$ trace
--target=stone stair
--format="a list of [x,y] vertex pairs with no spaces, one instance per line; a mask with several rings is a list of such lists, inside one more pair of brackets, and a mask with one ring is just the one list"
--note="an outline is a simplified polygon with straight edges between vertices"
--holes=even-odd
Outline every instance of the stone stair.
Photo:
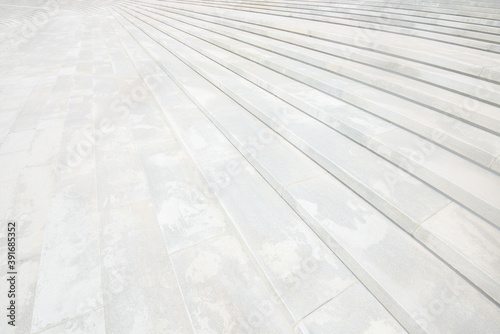
[[[500,325],[500,4],[494,0],[415,2],[392,0],[268,0],[110,0],[80,2],[62,1],[51,11],[43,9],[52,18],[15,46],[2,39],[0,96],[4,101],[0,136],[1,214],[19,217],[20,270],[19,321],[18,333],[84,332],[88,333],[497,333]],[[0,32],[12,37],[42,10],[26,1],[2,1]]]
[[[370,46],[347,43],[345,27],[328,26],[332,32],[325,38],[325,22],[296,21],[276,15],[276,10],[289,11],[288,6],[275,2],[273,11],[265,9],[256,14],[246,2],[210,2],[206,7],[190,1],[129,1],[112,8],[113,15],[211,122],[214,136],[223,135],[245,159],[240,158],[234,167],[228,167],[227,161],[208,164],[199,163],[199,167],[231,218],[244,211],[235,201],[236,191],[247,194],[263,191],[249,188],[244,177],[239,172],[234,176],[227,172],[237,167],[255,168],[274,190],[303,220],[392,315],[410,332],[455,332],[468,328],[472,331],[492,331],[498,324],[498,261],[494,254],[498,251],[500,206],[499,150],[497,80],[484,80],[484,71],[498,63],[493,52],[480,51],[469,46],[464,57],[451,60],[453,53],[462,51],[463,46],[453,46],[432,40],[382,33],[373,38],[377,43]],[[284,303],[302,329],[316,327],[315,312],[325,312],[326,307],[301,313],[294,310],[293,301],[284,299]],[[190,124],[175,125],[180,140],[188,136]],[[167,112],[173,108],[165,101],[166,116],[173,125],[178,121]],[[243,236],[251,235],[251,227],[243,223],[240,228]],[[398,40],[411,57],[402,54],[403,48],[392,48]],[[354,59],[347,58],[343,46],[347,44]],[[420,58],[416,49],[432,49]],[[479,83],[486,93],[471,88]],[[253,254],[259,254],[258,246],[252,245]],[[297,2],[299,9],[311,4]],[[262,268],[267,266],[255,255]],[[273,283],[280,296],[285,294]],[[450,292],[453,300],[443,297]],[[195,162],[198,152],[191,152]],[[336,47],[344,52],[339,57]]]

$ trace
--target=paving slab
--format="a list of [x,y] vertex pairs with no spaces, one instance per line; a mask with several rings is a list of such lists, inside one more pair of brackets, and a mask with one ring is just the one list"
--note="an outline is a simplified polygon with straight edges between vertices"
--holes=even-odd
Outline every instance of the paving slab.
[[[432,333],[455,332],[494,333],[500,326],[496,184],[500,169],[498,110],[500,103],[498,68],[500,6],[493,1],[437,0],[437,5],[391,1],[248,1],[154,0],[60,1],[53,7],[24,0],[0,0],[0,217],[17,222],[16,328],[0,323],[1,333],[220,333],[322,333],[337,332]],[[1,290],[7,292],[7,257],[0,258]],[[0,231],[0,253],[5,255],[7,230]],[[2,304],[9,303],[7,294],[2,293]]]

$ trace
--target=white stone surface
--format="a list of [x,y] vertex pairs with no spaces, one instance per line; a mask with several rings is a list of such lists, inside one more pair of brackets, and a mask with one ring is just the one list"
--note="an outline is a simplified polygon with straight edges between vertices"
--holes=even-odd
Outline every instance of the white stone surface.
[[498,302],[500,298],[499,294],[500,274],[498,254],[500,246],[500,237],[498,229],[457,204],[452,203],[422,224],[414,234],[421,241],[451,264]]
[[[492,332],[499,324],[500,320],[495,304],[477,290],[420,244],[413,241],[412,237],[405,233],[377,211],[329,175],[325,175],[288,187],[285,191],[285,197],[290,204],[310,225],[339,257],[401,323],[409,331],[422,332],[457,331],[477,331]],[[433,310],[439,304],[441,312],[438,317]]]
[[396,161],[401,167],[422,179],[493,223],[500,227],[500,177],[458,156],[451,153],[432,143],[411,135],[399,129],[372,138],[370,145],[375,151],[386,157],[397,155]]
[[[25,0],[0,0],[0,215],[3,221],[17,220],[17,328],[0,323],[0,333],[210,333],[451,332],[494,333],[500,326],[498,284],[498,232],[496,186],[500,166],[498,51],[500,6],[493,1],[437,0],[439,7],[428,4],[338,0],[334,3],[223,1],[211,2],[141,0],[63,1],[53,8]],[[6,241],[7,229],[0,230],[0,290],[7,291]],[[7,294],[2,292],[2,304],[8,304]]]
[[33,332],[38,332],[103,306],[100,259],[99,254],[99,237],[96,192],[95,179],[93,174],[86,174],[72,180],[61,183],[55,187],[47,217],[48,224],[45,229],[43,247],[41,253],[40,266],[33,315]]
[[144,201],[100,212],[100,244],[102,267],[102,278],[105,312],[106,332],[112,333],[139,332],[192,333],[191,323],[187,311],[183,306],[183,300],[160,229],[152,201]]
[[406,331],[401,327],[369,292],[365,287],[357,282],[335,297],[315,312],[301,321],[298,325],[297,329],[301,329],[303,334],[324,333],[406,333]]

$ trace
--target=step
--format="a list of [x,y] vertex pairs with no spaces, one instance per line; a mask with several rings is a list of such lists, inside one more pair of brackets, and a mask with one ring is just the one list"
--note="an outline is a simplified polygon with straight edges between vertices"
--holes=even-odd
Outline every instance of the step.
[[[422,83],[410,78],[391,73],[345,59],[325,55],[305,48],[294,46],[278,41],[230,29],[233,32],[228,35],[239,40],[277,53],[324,69],[383,90],[431,107],[458,118],[462,118],[500,133],[500,120],[497,114],[498,108],[489,104],[471,99],[448,90],[439,88]],[[205,24],[201,27],[226,35],[227,28],[223,29]],[[193,20],[184,19],[189,25],[193,24]],[[294,61],[287,60],[295,68],[301,65],[293,65]],[[229,44],[232,48],[237,49],[234,42]],[[276,64],[270,64],[276,70]],[[265,58],[271,62],[273,59]],[[178,19],[176,14],[173,19]],[[313,69],[308,72],[314,71],[319,69]],[[212,39],[218,37],[208,37]]]
[[[288,1],[286,7],[283,2],[275,1],[267,1],[261,5],[272,4],[277,7],[285,10],[290,7],[303,10],[306,9],[313,13],[319,12],[350,14],[358,19],[362,21],[372,19],[375,23],[381,20],[388,21],[396,25],[397,24],[408,27],[420,27],[429,29],[434,28],[454,29],[463,33],[472,32],[480,32],[492,34],[498,34],[500,31],[498,28],[475,24],[463,23],[447,20],[438,20],[415,15],[415,11],[398,11],[394,9],[388,9],[381,7],[371,7],[369,2],[365,2],[360,5],[343,3],[336,1],[334,6],[330,3],[324,3],[312,4],[309,2],[298,2]],[[455,20],[460,17],[454,17]]]
[[499,260],[497,256],[500,245],[500,233],[498,229],[492,226],[474,214],[455,203],[451,203],[438,213],[421,224],[414,233],[415,237],[437,254],[446,254],[446,261],[482,289],[488,295],[498,303],[500,299],[500,289],[498,288],[500,283]]
[[[485,189],[492,189],[487,185],[498,183],[498,178],[493,175],[433,144],[418,138],[400,129],[390,131],[386,128],[379,132],[383,134],[370,133],[371,140],[369,147],[378,152],[390,160],[395,161],[399,166],[429,182],[434,181],[438,183],[444,182],[440,187],[445,188],[455,188],[461,184],[465,185],[461,189],[469,189],[476,187],[477,194],[483,193]],[[460,258],[460,263],[467,263],[468,269],[463,271],[467,277],[473,277],[476,269],[476,258],[470,254],[457,256],[453,251],[451,255],[442,251],[437,253],[446,260]],[[477,217],[472,225],[469,221],[463,222],[472,229],[482,226],[483,232],[479,233],[476,238],[486,241],[490,240],[489,236],[499,232],[487,222]],[[494,288],[498,285],[498,278],[495,279],[484,279],[490,282],[484,284],[481,280],[471,279],[485,290],[498,301]],[[260,73],[247,63],[237,64],[257,76],[268,77],[270,73]],[[440,168],[445,168],[447,172],[441,172],[443,179],[439,182],[430,174],[439,173]],[[497,275],[495,268],[490,267],[483,270],[493,276]],[[465,248],[459,240],[453,240],[454,247],[458,249]],[[466,184],[469,179],[468,175],[477,175],[474,184]],[[493,194],[484,194],[488,201],[499,197]],[[414,233],[415,225],[406,228],[409,233]],[[398,156],[391,157],[396,151],[400,154],[408,154],[404,157]],[[423,173],[421,168],[424,164],[430,167]],[[456,165],[461,165],[462,169],[457,172]],[[464,192],[462,196],[469,196],[469,192]],[[491,217],[498,217],[497,213],[493,213]],[[384,147],[377,146],[383,141]],[[484,205],[478,201],[477,206]],[[390,138],[385,141],[381,138]],[[479,184],[481,179],[484,184]],[[288,84],[286,88],[290,91]],[[231,65],[225,62],[224,65]],[[305,91],[304,95],[309,95]],[[410,159],[413,155],[414,159]],[[287,164],[279,164],[282,166]]]
[[[400,129],[396,129],[383,134],[374,136],[368,146],[384,157],[396,160],[400,159],[399,165],[410,173],[440,189],[447,189],[449,193],[453,193],[453,197],[456,201],[465,205],[477,212],[490,221],[500,227],[500,209],[500,196],[497,192],[500,188],[500,177],[432,143],[418,138]],[[378,145],[383,142],[382,146]]]
[[[479,77],[483,68],[500,66],[500,62],[494,55],[487,52],[454,45],[405,36],[399,36],[391,33],[377,32],[375,37],[367,33],[366,29],[349,27],[336,27],[335,31],[331,31],[331,25],[327,23],[308,21],[300,21],[295,19],[220,8],[210,9],[196,5],[179,4],[169,3],[169,7],[184,9],[195,9],[211,12],[233,20],[245,22],[251,21],[267,29],[272,28],[284,30],[328,40],[384,53],[389,53],[396,56],[448,69],[473,76]],[[482,64],[477,66],[478,62]]]
[[[436,3],[440,5],[428,6],[423,10],[420,5],[403,3],[397,1],[391,2],[383,1],[379,1],[376,6],[384,7],[392,9],[395,8],[402,8],[414,11],[426,11],[434,13],[441,13],[450,14],[456,16],[463,15],[464,11],[464,7],[467,8],[467,13],[470,13],[470,16],[474,17],[487,18],[497,18],[498,16],[496,7],[494,7],[492,11],[491,9],[479,8],[476,6],[464,6],[460,4],[456,5],[447,4],[443,4],[441,1]],[[355,3],[359,4],[363,2],[357,0]]]
[[[376,296],[409,329],[416,331],[435,331],[439,329],[451,331],[466,327],[470,330],[490,330],[498,325],[495,312],[497,307],[428,251],[376,210],[327,173],[314,178],[295,183],[285,188],[285,196],[289,198],[288,203],[308,221],[313,226],[320,224],[328,224],[331,230],[320,234],[327,243],[340,254],[344,263],[348,263],[350,268],[357,268],[354,272],[373,291],[377,291]],[[435,320],[433,315],[422,314],[422,310],[428,311],[428,305],[440,294],[440,290],[452,293],[457,290],[456,298],[443,312],[444,316]],[[170,56],[170,66],[163,68],[168,72],[183,73],[184,78],[190,69]],[[491,320],[480,320],[476,317],[468,318],[461,310],[462,305],[475,304],[473,312],[477,311],[482,316]],[[225,109],[214,114],[214,118],[223,115],[233,116],[232,112]],[[178,82],[185,90],[190,90],[190,85],[187,80]],[[150,34],[153,30],[135,21],[133,22]],[[236,124],[242,127],[248,122],[228,122],[224,124]],[[430,268],[422,273],[419,269],[424,264]],[[338,206],[349,210],[335,210],[327,209]],[[409,298],[408,291],[419,291]],[[195,86],[204,80],[197,77]],[[164,55],[158,58],[164,62],[167,50]],[[221,178],[211,176],[215,183]],[[247,129],[248,133],[256,134],[253,129]],[[197,95],[199,91],[195,89],[191,96]],[[232,193],[231,187],[224,187],[228,191]],[[241,131],[230,132],[241,135]],[[445,281],[452,284],[449,289]],[[127,19],[134,19],[123,13]],[[316,234],[321,229],[315,228]],[[333,224],[332,217],[338,225]],[[392,280],[393,274],[398,278]],[[298,187],[304,187],[302,192]]]
[[[168,77],[161,85],[151,89],[161,102],[165,93],[170,96],[168,103],[162,104],[163,110],[174,131],[209,182],[213,191],[245,241],[277,292],[276,299],[283,300],[296,323],[330,299],[334,298],[347,287],[358,281],[349,271],[269,185],[240,154],[228,154],[231,149],[237,152],[213,124],[195,107],[187,102],[185,98],[175,100],[176,94],[183,94]],[[197,78],[180,67],[172,70],[173,80],[181,80],[183,84],[188,85],[192,82],[198,84]],[[213,140],[229,149],[220,155],[207,156],[204,152]],[[256,314],[256,317],[267,316],[268,309],[275,310],[275,300],[264,301],[263,314]],[[383,316],[377,315],[380,319],[388,322],[401,333],[401,328],[386,311]],[[147,50],[162,58],[165,51],[149,45]],[[138,36],[142,42],[146,39],[138,29],[127,26],[131,33]],[[374,308],[381,307],[374,298],[371,302]],[[247,201],[241,202],[241,194],[247,194]],[[305,173],[316,173],[306,169]],[[199,138],[194,140],[193,133]]]
[[[350,93],[345,93],[345,99],[349,102],[362,107],[383,117],[433,140],[439,135],[438,131],[443,131],[440,144],[458,152],[479,163],[486,167],[490,167],[499,154],[500,138],[457,120],[450,119],[434,111],[406,100],[397,98],[391,94],[381,92],[375,88],[367,87],[354,96]],[[277,59],[273,62],[271,56],[261,55],[243,45],[238,48],[239,43],[234,41],[221,42],[212,38],[209,41],[234,52],[256,61],[260,61],[267,66],[271,66],[273,69],[285,71],[281,65],[288,60]],[[334,88],[327,86],[318,86],[325,91],[332,93],[332,89],[339,92],[347,86],[346,79],[339,77],[340,83],[336,84]],[[317,75],[312,78],[306,74],[314,70],[304,70],[296,76],[300,79],[308,78],[308,83],[317,83]],[[389,109],[379,107],[381,103],[385,103],[392,101],[393,106]],[[459,108],[452,107],[462,115],[469,117],[470,113]],[[460,96],[465,105],[476,106],[476,103],[466,102],[470,99]],[[289,75],[294,75],[289,69],[291,67],[298,68],[291,63],[285,73]],[[434,105],[440,104],[434,99],[426,99]],[[399,115],[402,111],[406,112],[407,116]],[[428,128],[422,127],[423,123],[428,123]],[[384,82],[382,77],[376,82]],[[371,99],[365,99],[363,95],[367,95]],[[414,91],[421,96],[421,91]],[[330,81],[330,86],[336,83]],[[200,34],[198,29],[196,37]],[[390,83],[388,89],[394,84]],[[341,93],[335,93],[341,97]],[[177,29],[179,24],[175,24]],[[372,101],[376,103],[370,105]],[[493,112],[492,116],[496,117]],[[360,69],[359,73],[363,73]],[[290,51],[289,54],[295,51]]]
[[[469,184],[464,187],[465,192],[461,192],[462,186],[460,189],[455,187],[452,189],[448,189],[449,183],[445,185],[441,180],[433,179],[431,184],[435,186],[439,189],[451,196],[452,198],[456,198],[464,204],[471,208],[493,222],[499,225],[498,218],[500,215],[498,215],[498,208],[500,208],[500,203],[496,203],[496,198],[500,198],[500,196],[495,196],[492,200],[488,195],[484,194],[484,195],[479,192],[475,190],[476,185]],[[494,185],[500,183],[500,178],[486,171],[483,171],[480,167],[476,167],[473,165],[468,165],[476,174],[484,180],[481,184],[486,184],[488,189],[493,192],[498,191],[500,188]],[[328,130],[321,130],[321,124],[316,125],[314,121],[309,125],[310,129],[316,129],[309,133],[324,133],[323,140],[329,140],[325,142],[329,142],[334,140],[341,145],[349,145],[346,147],[350,147],[348,141],[344,143],[345,138],[337,134],[338,140],[334,133],[333,135],[327,134]],[[353,163],[346,167],[348,165],[344,165],[344,167],[337,167],[331,166],[328,168],[333,174],[338,175],[335,173],[344,173],[336,169],[340,168],[348,171],[350,171],[346,173],[351,173],[358,168],[356,168],[357,162],[354,161],[361,161],[356,158],[352,157]],[[319,158],[322,162],[323,157],[316,156],[316,154],[324,155],[328,150],[327,148],[323,148],[317,151],[319,146],[312,149],[312,152],[307,153],[317,161]],[[225,74],[223,74],[215,68],[210,70],[206,75],[211,76],[217,76],[221,77]],[[194,39],[191,36],[177,35],[176,39],[184,41],[182,43],[189,43],[190,39]],[[406,220],[399,215],[395,216],[382,209],[385,212],[391,217],[394,217],[397,221]],[[196,53],[192,53],[194,52],[187,50],[183,53],[194,55],[185,61],[192,62],[193,57],[196,57]],[[337,158],[342,160],[338,154],[334,152],[333,146],[329,148],[333,151],[330,151],[329,156],[332,157],[336,156]],[[209,49],[211,45],[206,45],[199,41],[195,41],[189,45],[194,45],[197,43],[201,43],[203,49]],[[290,140],[296,145],[305,145],[301,139],[294,139],[299,141],[298,142],[286,137]],[[362,175],[366,172],[362,172],[362,168],[356,176],[350,175],[353,177],[363,179]],[[293,108],[286,105],[281,106],[278,104],[275,109],[286,108],[282,110]],[[364,162],[367,159],[376,159],[373,161],[377,161],[375,156],[363,156]],[[235,86],[233,82],[238,79],[228,79],[225,81],[230,82],[231,87]],[[378,175],[373,169],[371,172],[368,172],[364,175]],[[167,34],[172,34],[176,37],[175,33],[170,32],[165,30],[161,30]],[[232,98],[241,99],[241,95],[235,94],[237,95]],[[415,151],[414,147],[410,146],[409,148],[410,152]],[[238,103],[245,105],[244,101],[239,100]],[[361,189],[348,182],[355,189]],[[207,71],[198,66],[199,70],[197,71]],[[262,101],[249,102],[252,103],[257,103],[257,106]],[[414,215],[409,213],[410,219],[413,219]],[[474,193],[477,195],[475,196],[473,195],[474,198],[468,197]],[[240,91],[244,91],[252,88],[244,88]],[[268,105],[272,105],[272,101],[266,102]],[[311,140],[316,141],[316,139],[309,136]],[[342,151],[341,146],[338,147],[339,152]],[[446,156],[439,161],[444,160],[446,163]],[[353,148],[353,150],[357,150],[356,144]],[[380,165],[386,172],[392,169],[385,170],[382,166],[385,165]],[[324,146],[318,142],[316,145]],[[405,224],[406,229],[411,228]],[[248,85],[247,83],[243,82],[242,85]],[[384,201],[382,201],[379,205],[383,205]],[[234,75],[229,72],[229,73],[225,75]],[[292,139],[295,135],[290,134]],[[359,154],[363,155],[362,149]],[[380,194],[380,188],[379,191],[374,192]],[[307,135],[307,133],[302,133],[302,135]],[[453,166],[451,166],[451,170],[454,170]],[[274,124],[270,126],[274,128]],[[416,150],[417,154],[420,150]],[[357,158],[361,159],[361,155]],[[408,196],[411,192],[407,192]],[[413,202],[413,198],[409,202]],[[370,182],[365,179],[365,182]],[[325,80],[329,80],[326,77]],[[298,113],[295,110],[294,113]],[[297,131],[301,131],[298,128]],[[368,151],[367,154],[371,154]],[[334,169],[337,172],[333,172]],[[458,181],[462,181],[460,178]],[[399,204],[403,206],[405,204]],[[307,124],[302,124],[305,126]],[[389,168],[394,168],[390,166]],[[394,169],[396,174],[396,169]],[[334,161],[334,159],[330,159]],[[231,89],[233,88],[226,88]],[[342,178],[346,182],[346,181]]]
[[[175,46],[171,51],[188,63],[205,77],[217,82],[216,86],[232,93],[233,98],[247,109],[254,113],[272,129],[284,127],[282,131],[286,133],[287,125],[294,125],[298,130],[301,126],[309,126],[309,131],[317,135],[319,130],[324,137],[320,140],[312,138],[316,143],[301,139],[301,134],[292,144],[308,147],[308,152],[314,160],[327,164],[331,170],[343,175],[342,179],[356,189],[368,195],[382,207],[384,212],[398,221],[405,220],[404,225],[416,226],[420,220],[429,216],[446,204],[448,200],[405,173],[399,173],[395,167],[371,152],[304,114],[299,110],[277,99],[265,91],[256,87],[242,78],[212,62],[180,43],[156,32],[162,42],[167,41]],[[388,198],[387,190],[378,188],[378,184],[387,184],[383,177],[378,177],[373,180],[367,180],[374,175],[383,175],[386,169],[401,178],[399,183],[403,187],[397,190],[398,195],[393,198]],[[423,201],[418,210],[409,208],[415,205],[414,196],[409,194],[418,189],[427,195],[418,197],[423,200],[430,199],[428,203]],[[374,161],[367,165],[359,165],[358,161]],[[321,142],[332,143],[336,146],[324,146]],[[437,206],[431,209],[427,205],[433,203]],[[293,131],[288,136],[289,141],[294,135]],[[306,121],[297,124],[302,118]],[[342,152],[351,152],[347,156]]]
[[[240,32],[244,31],[282,41],[302,47],[323,52],[338,57],[354,61],[415,78],[415,74],[418,73],[418,79],[428,83],[456,91],[479,99],[483,101],[500,104],[500,87],[495,84],[431,66],[371,51],[319,39],[312,38],[281,30],[271,29],[259,29],[257,25],[240,22],[236,23],[225,18],[219,17],[215,18],[200,11],[185,11],[168,8],[164,6],[153,6],[142,3],[143,6],[169,12],[196,19],[203,18],[197,23],[202,25],[203,21],[216,23],[225,27],[224,33],[229,35],[232,30],[227,28],[237,28],[236,33],[230,36],[238,38]],[[218,27],[212,25],[212,30]]]
[[[297,18],[306,20],[317,21],[343,26],[357,27],[403,35],[411,36],[473,48],[489,51],[500,52],[500,38],[496,35],[470,31],[464,31],[431,25],[420,24],[413,22],[408,24],[404,21],[399,21],[392,19],[392,15],[388,15],[390,18],[373,17],[362,15],[357,15],[343,11],[336,15],[332,14],[330,8],[312,10],[303,8],[293,8],[289,5],[285,6],[273,6],[268,2],[261,4],[236,2],[234,3],[224,1],[222,2],[214,2],[209,5],[219,8],[236,9],[256,13]],[[195,1],[189,1],[190,4],[200,4],[203,2]]]
[[[447,126],[448,133],[446,133],[447,140],[442,140],[440,145],[445,145],[453,138],[457,136],[463,136],[469,134],[459,142],[448,144],[447,146],[452,149],[461,153],[486,167],[490,167],[493,162],[500,154],[500,138],[463,123],[446,118],[446,116],[438,114],[434,117],[435,112],[428,110],[418,105],[414,105],[405,100],[400,100],[389,94],[382,93],[378,96],[378,90],[372,89],[376,93],[370,95],[375,98],[386,101],[391,99],[398,108],[401,104],[407,105],[402,110],[410,110],[417,108],[416,116],[422,121],[434,119],[426,133],[427,138],[434,140],[436,136],[436,121],[442,124],[440,128]],[[298,68],[300,62],[295,67],[293,63],[284,70],[281,65],[288,60],[279,58],[275,61],[272,60],[273,55],[268,53],[260,54],[250,50],[247,45],[233,40],[229,40],[219,36],[211,37],[210,33],[199,29],[194,28],[194,36],[202,38],[209,42],[252,60],[257,61],[264,65],[270,66],[275,70],[280,70],[287,75],[293,75],[293,71],[289,67]],[[326,87],[318,86],[325,92],[329,92],[334,95],[338,95],[342,96],[341,91],[347,87],[356,87],[357,83],[348,81],[338,78],[340,83],[335,84],[335,93],[331,91],[333,88],[326,83]],[[308,81],[309,84],[316,83],[318,77],[325,73],[314,74],[314,69],[309,68],[302,71],[310,74],[299,73],[296,78]],[[391,91],[393,78],[378,77],[375,83],[388,81],[390,84],[387,90]],[[415,122],[402,123],[414,131]],[[224,65],[241,74],[241,71],[234,68],[230,62]],[[371,111],[366,104],[351,98],[351,102],[357,102],[363,104],[367,110]],[[175,29],[182,29],[183,24],[175,23]],[[433,105],[439,103],[435,100],[430,100]],[[293,49],[289,49],[288,55],[294,53]],[[360,69],[357,73],[362,73],[367,72]],[[245,67],[251,66],[254,64],[248,63]],[[262,43],[255,43],[252,45],[262,45]],[[157,18],[161,20],[161,16],[153,16]],[[312,56],[308,59],[318,59]],[[388,119],[394,121],[393,117]],[[269,65],[271,61],[274,65]],[[382,114],[387,117],[387,113]],[[386,72],[381,74],[385,76]],[[470,145],[464,142],[470,142]],[[418,133],[422,134],[423,130]],[[203,37],[209,34],[208,37]]]
[[[351,7],[358,8],[360,5],[364,7],[367,6],[373,11],[388,13],[396,13],[404,15],[410,15],[414,17],[423,18],[435,19],[439,21],[450,21],[450,23],[466,23],[482,25],[488,25],[494,27],[500,26],[500,24],[495,20],[486,18],[485,15],[481,15],[473,17],[471,16],[466,16],[456,11],[455,14],[448,12],[449,13],[438,12],[444,8],[437,6],[429,6],[422,10],[420,6],[407,7],[412,5],[408,3],[397,2],[397,6],[386,1],[385,4],[370,2],[355,2],[357,3],[341,1],[336,1],[336,5],[344,7]],[[325,5],[330,3],[321,2]]]

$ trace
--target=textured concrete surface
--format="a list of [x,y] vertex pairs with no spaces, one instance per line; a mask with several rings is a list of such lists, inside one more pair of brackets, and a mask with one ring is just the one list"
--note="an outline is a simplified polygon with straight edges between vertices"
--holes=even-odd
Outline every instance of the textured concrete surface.
[[[489,333],[500,330],[500,5],[494,1],[458,1],[336,0],[332,1],[134,0],[81,1],[63,0],[0,0],[0,271],[1,333]],[[15,304],[15,327],[8,324],[9,305]],[[15,251],[8,228],[15,221]]]

